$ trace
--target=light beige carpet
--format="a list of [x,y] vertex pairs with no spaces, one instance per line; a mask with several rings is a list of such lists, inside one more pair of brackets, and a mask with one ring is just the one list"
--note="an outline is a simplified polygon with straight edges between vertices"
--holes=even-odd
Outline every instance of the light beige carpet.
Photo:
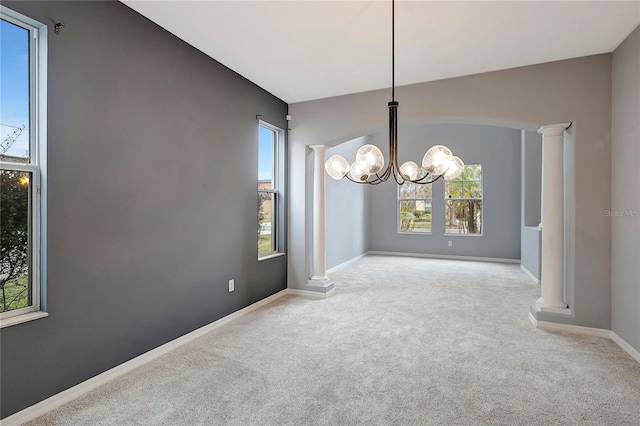
[[609,339],[546,332],[533,328],[527,317],[529,305],[539,297],[539,287],[523,274],[517,265],[407,258],[367,256],[332,275],[338,289],[333,297],[321,300],[287,296],[170,353],[30,423],[34,425],[460,425],[640,425],[640,365]]

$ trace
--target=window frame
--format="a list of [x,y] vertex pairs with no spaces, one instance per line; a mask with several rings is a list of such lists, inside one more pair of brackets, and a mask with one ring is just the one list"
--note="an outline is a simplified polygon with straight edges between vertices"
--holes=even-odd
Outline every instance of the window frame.
[[[471,237],[483,236],[484,228],[484,209],[483,205],[484,191],[484,168],[482,163],[475,163],[465,164],[465,168],[471,166],[480,166],[481,173],[479,183],[480,181],[481,197],[447,197],[447,184],[454,182],[457,182],[457,178],[451,181],[444,181],[444,200],[445,204],[444,225],[444,235],[448,236]],[[480,233],[461,233],[447,232],[447,203],[456,201],[480,201],[481,208],[480,229]],[[462,181],[462,183],[467,182],[479,182],[477,181]]]
[[[432,184],[426,184],[431,186],[431,198],[419,197],[417,195],[417,189],[419,184],[411,183],[403,183],[403,185],[397,185],[397,200],[396,209],[397,217],[396,219],[397,233],[403,235],[433,235],[433,188]],[[403,201],[415,201],[413,202],[424,201],[430,204],[431,218],[431,226],[428,232],[424,232],[402,231],[400,226],[401,212],[401,206]],[[401,194],[402,186],[407,184],[416,185],[416,192],[414,197],[410,198],[401,198]],[[421,168],[421,173],[425,173],[424,172]]]
[[0,160],[0,170],[14,171],[31,173],[29,200],[30,221],[29,250],[30,263],[29,268],[32,302],[30,306],[0,313],[0,328],[17,324],[46,316],[45,307],[46,303],[46,255],[44,251],[46,244],[45,238],[46,234],[46,181],[47,89],[47,26],[1,5],[0,8],[0,19],[29,31],[29,158],[27,162],[4,161]]
[[[258,122],[258,134],[261,126],[273,132],[272,149],[272,183],[271,188],[262,188],[258,187],[257,193],[259,198],[260,193],[272,195],[271,206],[271,238],[273,250],[265,253],[258,253],[258,261],[269,259],[284,254],[280,251],[279,238],[280,231],[279,228],[281,196],[280,185],[280,142],[283,130],[269,123],[259,119]],[[259,135],[257,145],[259,150]],[[258,164],[259,162],[259,151],[258,153]],[[260,180],[258,177],[258,185]],[[257,169],[259,169],[259,163]]]

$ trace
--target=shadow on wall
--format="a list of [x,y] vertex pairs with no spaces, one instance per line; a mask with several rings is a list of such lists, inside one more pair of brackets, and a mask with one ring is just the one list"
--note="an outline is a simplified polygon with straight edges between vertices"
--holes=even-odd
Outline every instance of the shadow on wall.
[[[369,229],[368,225],[369,217],[368,210],[370,189],[369,185],[357,185],[345,179],[337,181],[327,175],[325,179],[326,185],[326,263],[328,270],[369,251]],[[335,155],[341,155],[347,159],[355,159],[357,150],[362,146],[368,143],[368,136],[364,136],[345,142],[326,151],[325,158]]]

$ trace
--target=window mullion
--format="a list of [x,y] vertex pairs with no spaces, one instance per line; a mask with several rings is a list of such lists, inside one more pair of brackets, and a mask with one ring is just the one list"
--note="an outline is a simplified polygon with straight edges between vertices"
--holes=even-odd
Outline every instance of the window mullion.
[[38,169],[37,165],[26,163],[0,162],[0,169],[5,170],[13,171],[30,172],[35,173]]

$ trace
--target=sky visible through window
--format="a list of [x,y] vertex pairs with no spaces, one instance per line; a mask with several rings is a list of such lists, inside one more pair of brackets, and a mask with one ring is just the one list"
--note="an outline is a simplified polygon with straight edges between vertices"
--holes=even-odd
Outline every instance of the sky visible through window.
[[273,153],[274,131],[263,126],[259,126],[258,155],[258,180],[270,180],[273,176]]
[[29,31],[6,21],[0,19],[0,141],[4,148],[6,139],[22,126],[25,127],[4,154],[11,156],[28,157],[29,143]]

